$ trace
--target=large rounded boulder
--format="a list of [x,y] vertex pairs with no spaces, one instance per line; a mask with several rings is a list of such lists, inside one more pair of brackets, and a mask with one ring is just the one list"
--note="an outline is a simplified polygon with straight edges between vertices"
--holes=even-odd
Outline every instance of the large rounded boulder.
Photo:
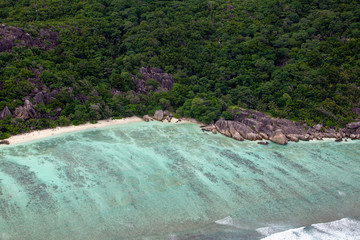
[[276,129],[278,130],[274,131],[270,137],[270,141],[274,142],[275,143],[283,145],[287,144],[287,138],[281,129]]

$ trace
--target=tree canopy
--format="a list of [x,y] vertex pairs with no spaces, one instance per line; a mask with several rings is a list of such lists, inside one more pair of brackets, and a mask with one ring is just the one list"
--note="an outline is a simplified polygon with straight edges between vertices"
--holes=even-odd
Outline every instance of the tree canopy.
[[[30,120],[25,120],[8,117],[0,121],[1,138],[24,131],[61,125],[78,124],[91,120],[147,114],[161,108],[208,123],[221,117],[230,118],[228,110],[237,106],[266,112],[275,117],[282,117],[313,124],[321,122],[328,126],[341,126],[358,117],[352,110],[360,106],[360,5],[359,1],[321,0],[271,0],[213,1],[191,0],[184,1],[126,0],[18,0],[14,1],[0,0],[0,23],[25,31],[17,40],[10,43],[4,29],[0,37],[0,77],[0,111],[7,106],[11,112],[23,105],[26,98],[30,99],[38,115]],[[145,86],[152,90],[146,93],[136,91],[134,76],[141,78],[140,67],[159,68],[172,75],[175,83],[170,91],[162,91],[155,79],[147,79]],[[43,103],[35,103],[32,93],[41,87],[46,92],[58,91]]]

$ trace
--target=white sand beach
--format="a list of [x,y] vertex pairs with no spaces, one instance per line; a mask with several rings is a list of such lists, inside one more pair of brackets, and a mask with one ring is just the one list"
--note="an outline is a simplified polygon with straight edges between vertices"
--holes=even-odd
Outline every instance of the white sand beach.
[[59,134],[77,131],[89,129],[93,129],[120,124],[124,124],[128,123],[139,122],[144,121],[140,118],[135,116],[133,117],[111,120],[112,119],[102,120],[99,121],[95,124],[87,123],[82,125],[74,126],[74,125],[62,127],[58,127],[51,129],[47,129],[34,131],[27,133],[16,135],[11,137],[7,139],[10,143],[11,145],[14,144],[22,143],[48,137]]
[[[66,133],[83,130],[100,128],[114,125],[131,123],[138,122],[142,122],[143,120],[142,118],[135,116],[121,119],[113,119],[101,120],[94,124],[88,123],[76,126],[74,125],[69,126],[52,128],[52,129],[37,130],[27,133],[12,136],[7,139],[10,143],[12,145],[40,139],[48,137],[59,134]],[[177,118],[172,118],[171,123],[190,123],[201,124],[194,119],[188,118],[181,119],[180,122]],[[169,121],[163,120],[164,123],[168,123]]]

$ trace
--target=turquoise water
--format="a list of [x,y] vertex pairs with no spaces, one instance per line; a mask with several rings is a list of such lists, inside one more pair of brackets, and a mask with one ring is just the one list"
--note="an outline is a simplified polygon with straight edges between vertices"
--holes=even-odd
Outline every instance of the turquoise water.
[[318,223],[335,221],[344,218],[355,221],[360,214],[360,141],[336,143],[332,141],[291,143],[286,146],[271,144],[264,146],[249,141],[239,142],[221,135],[202,133],[198,126],[193,124],[168,124],[156,122],[142,122],[60,135],[34,142],[0,148],[0,239],[260,239],[273,233]]

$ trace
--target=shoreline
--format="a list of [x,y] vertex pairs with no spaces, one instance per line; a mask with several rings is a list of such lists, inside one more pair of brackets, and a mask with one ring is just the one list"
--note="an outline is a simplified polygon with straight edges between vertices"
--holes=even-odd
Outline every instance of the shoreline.
[[[61,127],[52,128],[48,129],[36,130],[26,133],[18,134],[19,135],[14,135],[7,139],[3,139],[9,141],[10,145],[20,144],[53,136],[65,133],[75,132],[84,130],[101,128],[111,126],[126,124],[140,122],[145,122],[142,118],[135,116],[119,119],[111,119],[99,120],[96,124],[92,124],[89,122],[77,126],[73,125]],[[185,123],[202,124],[194,119],[185,118],[179,119],[173,118],[169,123],[175,123],[179,120],[179,123]],[[168,122],[164,120],[160,122],[168,123]]]
[[[35,130],[27,133],[23,133],[18,135],[14,135],[7,139],[3,139],[9,141],[9,145],[3,145],[5,146],[14,145],[33,141],[65,133],[69,133],[74,132],[85,130],[101,128],[118,125],[140,122],[145,122],[144,119],[137,116],[130,117],[119,119],[111,119],[99,120],[97,123],[93,124],[89,122],[77,126],[73,125],[53,128],[49,129]],[[173,117],[170,121],[164,120],[160,121],[152,119],[151,121],[166,123],[190,123],[200,125],[206,125],[194,119],[190,118],[182,118],[178,119]],[[322,140],[313,139],[306,141],[300,141],[303,142],[324,142],[333,141],[337,138],[325,138]],[[257,143],[264,141],[272,142],[264,139],[262,140],[248,140]],[[221,133],[217,131],[218,134],[225,135]]]

